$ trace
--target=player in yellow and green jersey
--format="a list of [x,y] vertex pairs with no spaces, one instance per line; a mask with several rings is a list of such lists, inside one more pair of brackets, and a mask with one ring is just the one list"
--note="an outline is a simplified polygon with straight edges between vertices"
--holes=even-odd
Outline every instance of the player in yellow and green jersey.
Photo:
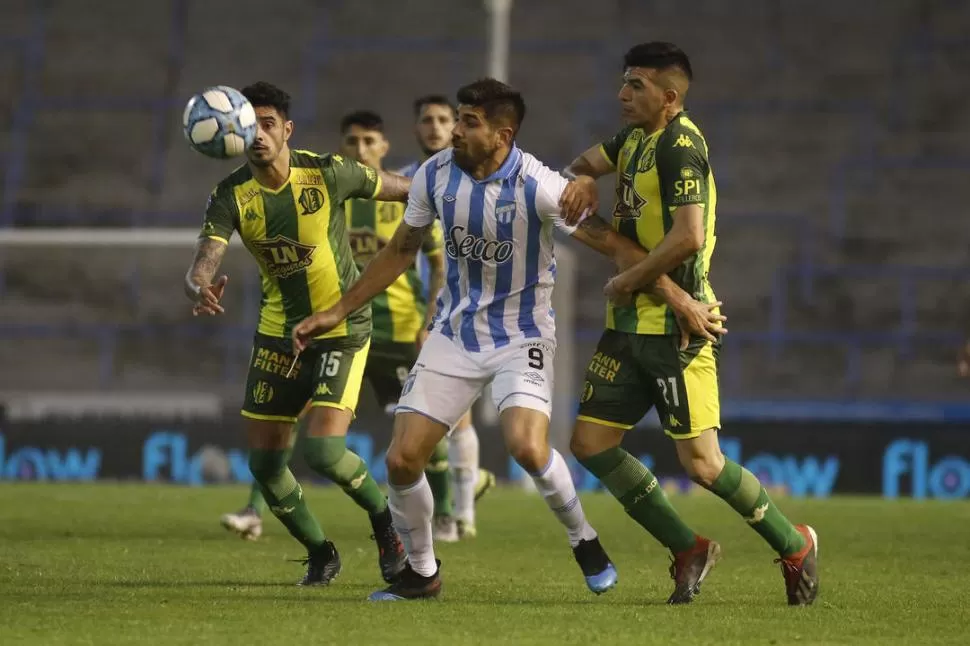
[[[480,467],[479,441],[470,409],[457,423],[447,438],[437,445],[429,463],[430,468],[440,469],[446,465],[451,477],[452,489],[454,493],[454,521],[437,515],[433,527],[435,540],[448,542],[461,538],[469,538],[477,535],[475,520],[475,503],[495,486],[496,478],[493,473]],[[395,172],[411,178],[425,160],[451,146],[452,132],[456,122],[456,110],[447,97],[438,93],[418,97],[413,103],[415,122],[415,136],[423,157]],[[434,300],[444,281],[436,282],[434,273],[429,271],[429,308],[434,309],[436,305]]]
[[[651,42],[635,46],[625,54],[623,83],[619,96],[626,127],[607,141],[588,150],[566,170],[578,176],[573,192],[594,191],[594,178],[613,172],[617,174],[613,228],[650,251],[648,256],[608,282],[606,328],[588,367],[571,448],[582,464],[600,479],[633,518],[674,554],[671,572],[676,584],[668,603],[689,603],[719,556],[720,545],[695,534],[675,512],[655,478],[642,463],[619,447],[624,435],[655,405],[667,434],[674,439],[679,460],[692,479],[730,504],[779,554],[790,605],[812,604],[818,591],[816,534],[806,525],[795,526],[780,512],[754,475],[722,454],[719,445],[718,338],[695,337],[682,343],[677,317],[664,302],[645,291],[664,274],[697,300],[717,304],[707,278],[715,242],[716,190],[705,138],[684,109],[684,100],[693,76],[689,58],[671,43]],[[565,195],[564,208],[577,196]]]
[[[416,262],[371,303],[373,326],[371,351],[365,371],[365,379],[370,383],[379,403],[389,414],[393,414],[405,381],[416,359],[434,310],[428,306]],[[346,201],[347,224],[355,260],[361,272],[391,238],[404,218],[404,204],[357,198]],[[340,123],[341,153],[375,170],[380,170],[390,147],[384,132],[383,119],[374,112],[363,110],[344,115]],[[458,541],[448,470],[446,439],[435,450],[426,472],[434,500],[435,540],[447,542]],[[440,287],[444,280],[443,237],[439,226],[434,226],[421,249],[429,265],[429,282]]]
[[237,232],[260,270],[262,291],[259,321],[252,350],[242,413],[250,451],[250,469],[272,511],[308,552],[304,585],[328,584],[341,570],[339,555],[308,508],[300,486],[286,464],[296,419],[307,406],[304,458],[313,470],[335,482],[368,514],[378,544],[381,575],[390,582],[404,567],[403,547],[392,525],[387,501],[361,458],[346,449],[346,434],[356,406],[370,344],[371,316],[369,307],[358,309],[344,324],[317,338],[296,358],[293,354],[290,329],[305,316],[333,305],[360,275],[351,254],[343,206],[346,200],[358,197],[403,202],[407,197],[409,179],[379,172],[338,155],[320,155],[288,148],[294,124],[288,119],[290,96],[270,83],[260,82],[242,89],[256,111],[258,131],[253,145],[247,150],[247,162],[219,183],[209,198],[195,258],[186,276],[185,290],[194,304],[193,313],[215,315],[224,311],[220,303],[227,277],[213,281],[232,234]]

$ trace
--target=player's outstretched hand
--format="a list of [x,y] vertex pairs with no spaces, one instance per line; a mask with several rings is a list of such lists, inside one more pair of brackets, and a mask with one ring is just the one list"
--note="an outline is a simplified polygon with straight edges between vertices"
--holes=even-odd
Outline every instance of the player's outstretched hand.
[[212,284],[206,287],[200,289],[198,299],[193,308],[193,316],[198,316],[201,314],[213,315],[222,314],[226,311],[220,304],[228,279],[228,275],[222,275]]
[[334,329],[343,319],[332,308],[322,312],[318,312],[304,319],[292,329],[292,341],[294,354],[302,352],[314,338]]
[[686,350],[692,337],[701,337],[708,341],[713,343],[717,341],[719,336],[726,334],[728,330],[722,324],[727,321],[727,317],[714,311],[724,303],[719,301],[714,303],[705,303],[690,299],[684,306],[676,309],[675,314],[681,333],[680,350]]
[[562,193],[559,204],[561,209],[561,214],[566,223],[571,226],[578,224],[585,216],[591,213],[595,213],[598,207],[598,191],[596,183],[592,177],[580,175],[568,183]]

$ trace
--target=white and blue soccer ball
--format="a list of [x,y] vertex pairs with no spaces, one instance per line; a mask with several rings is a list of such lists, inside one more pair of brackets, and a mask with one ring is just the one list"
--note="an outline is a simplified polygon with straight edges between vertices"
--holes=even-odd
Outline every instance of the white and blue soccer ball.
[[183,121],[184,133],[192,148],[207,156],[220,159],[231,158],[242,154],[254,141],[257,131],[256,116],[252,105],[240,91],[227,86],[214,86],[206,89],[190,99],[183,113]]

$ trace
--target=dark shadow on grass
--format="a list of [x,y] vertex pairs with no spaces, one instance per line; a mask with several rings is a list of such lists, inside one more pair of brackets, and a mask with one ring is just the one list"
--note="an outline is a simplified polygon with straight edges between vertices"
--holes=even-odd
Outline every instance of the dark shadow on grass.
[[224,588],[228,587],[251,588],[261,588],[268,587],[284,589],[290,588],[299,589],[293,582],[239,581],[208,581],[120,581],[92,583],[91,587],[142,588],[148,589],[157,588],[163,589],[180,588]]
[[[549,608],[582,606],[591,608],[601,605],[629,608],[640,607],[649,607],[662,608],[668,605],[662,600],[652,601],[644,601],[624,599],[601,603],[591,599],[583,600],[539,600],[517,599],[450,600],[445,597],[435,600],[426,600],[418,602],[409,602],[411,606],[419,607],[443,604],[451,606],[492,606],[545,607]],[[310,597],[288,597],[286,601],[299,602],[317,602],[324,598],[329,603],[353,605],[365,604],[371,605],[366,596],[375,589],[364,586],[354,586],[367,591],[359,596],[350,596],[346,594],[347,588],[329,590],[334,594],[329,594]],[[707,602],[701,605],[715,607],[736,607],[736,602],[715,600]],[[248,596],[250,600],[264,599],[269,600],[280,600],[278,596],[274,597]],[[679,612],[678,608],[671,607],[669,612]],[[385,603],[373,603],[376,609]]]

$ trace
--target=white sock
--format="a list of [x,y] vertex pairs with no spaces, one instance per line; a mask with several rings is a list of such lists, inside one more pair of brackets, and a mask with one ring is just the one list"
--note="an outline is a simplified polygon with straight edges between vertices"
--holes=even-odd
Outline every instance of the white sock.
[[413,484],[401,486],[391,484],[389,488],[389,506],[394,526],[402,539],[412,570],[423,576],[431,576],[437,570],[432,538],[432,520],[434,505],[431,489],[423,472],[419,479]]
[[454,514],[456,518],[471,524],[475,522],[475,491],[479,473],[479,441],[476,430],[472,424],[463,428],[457,428],[451,433],[448,444],[449,462],[454,490]]
[[571,547],[575,547],[582,540],[591,540],[598,535],[587,521],[575,489],[571,474],[565,461],[559,452],[553,449],[548,463],[542,472],[531,476],[537,489],[561,523],[565,526]]

